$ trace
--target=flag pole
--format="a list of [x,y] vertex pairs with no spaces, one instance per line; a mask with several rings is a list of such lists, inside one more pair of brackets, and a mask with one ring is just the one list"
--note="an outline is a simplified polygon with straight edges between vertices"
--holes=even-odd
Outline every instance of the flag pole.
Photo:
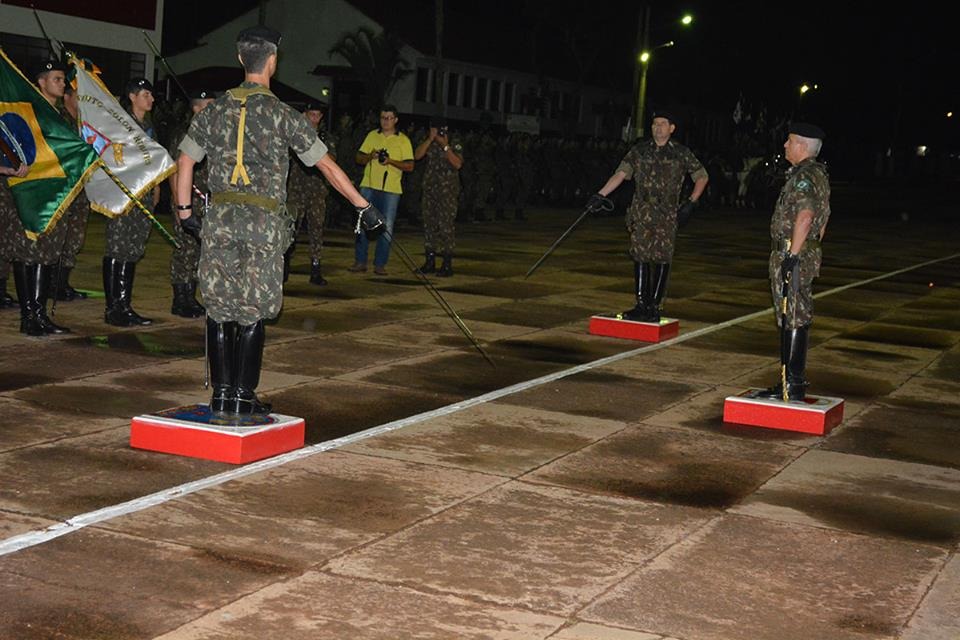
[[161,234],[174,248],[178,249],[182,248],[180,242],[171,235],[166,229],[155,217],[129,189],[109,168],[101,159],[98,159],[99,166],[146,217],[151,221]]

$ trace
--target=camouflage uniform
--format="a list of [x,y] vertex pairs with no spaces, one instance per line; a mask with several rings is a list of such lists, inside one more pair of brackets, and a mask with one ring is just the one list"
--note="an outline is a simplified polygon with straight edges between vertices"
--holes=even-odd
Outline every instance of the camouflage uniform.
[[[296,227],[299,228],[305,215],[307,221],[311,260],[320,261],[322,252],[324,228],[326,218],[329,189],[325,180],[315,166],[307,167],[296,158],[292,158],[290,171],[287,183],[288,202],[296,221]],[[336,140],[332,135],[321,132],[317,135],[330,149],[335,148]]]
[[[282,103],[263,86],[245,81],[240,87],[220,97],[194,119],[179,149],[196,161],[209,154],[209,185],[212,192],[212,204],[202,229],[203,248],[199,270],[200,287],[210,318],[217,323],[236,322],[242,325],[253,325],[263,319],[277,317],[282,305],[283,253],[292,240],[293,222],[285,208],[287,174],[289,167],[288,148],[293,148],[305,164],[316,164],[328,151],[304,116]],[[246,186],[242,179],[231,185],[231,177],[237,163],[238,122],[241,102],[232,96],[249,91],[246,107],[243,163],[250,181]]]
[[[90,208],[90,204],[84,191],[80,191],[75,198],[59,223],[66,227],[61,261],[62,268],[71,269],[76,266],[76,258],[81,250],[85,240],[85,234]],[[57,109],[74,130],[78,130],[78,123],[64,106]]]
[[633,199],[626,213],[626,225],[630,235],[630,254],[636,263],[671,263],[673,255],[677,225],[677,210],[684,178],[688,172],[694,181],[707,177],[706,171],[694,155],[685,147],[671,140],[659,148],[652,139],[639,142],[632,147],[616,170],[625,174],[627,179],[637,179]]
[[[170,277],[172,285],[182,285],[191,283],[196,281],[201,250],[201,246],[198,239],[184,231],[179,223],[175,223],[173,227],[174,237],[180,242],[180,247],[173,249],[170,261]],[[194,165],[193,180],[193,185],[203,193],[208,193],[207,161]],[[193,213],[202,219],[204,212],[203,201],[194,192],[192,200],[193,207]],[[173,157],[177,157],[177,148],[185,133],[174,137],[178,144],[169,150]],[[178,216],[174,214],[175,222]]]
[[[152,227],[151,220],[137,208],[132,208],[126,214],[113,217],[108,221],[105,234],[106,238],[105,257],[114,259],[124,263],[134,263],[139,261],[143,256]],[[132,113],[130,115],[150,138],[156,140],[156,133],[153,126],[137,120]],[[145,207],[153,212],[153,191],[151,190],[141,201]]]
[[[423,180],[422,210],[424,231],[424,243],[426,251],[445,255],[452,254],[455,244],[454,234],[456,214],[459,200],[460,186],[458,171],[447,159],[447,155],[438,144],[431,144],[424,159],[425,166]],[[462,144],[451,139],[450,144],[452,150],[459,156],[463,156]]]
[[494,158],[496,173],[495,186],[495,202],[496,218],[500,220],[506,219],[505,209],[516,206],[516,195],[518,187],[518,169],[514,162],[514,140],[512,135],[500,139],[497,143],[494,152]]
[[475,199],[472,204],[478,220],[486,220],[484,211],[493,184],[496,172],[496,167],[493,155],[496,143],[488,133],[484,133],[477,142],[476,149],[476,155],[473,162],[477,166],[474,175],[474,195]]
[[797,294],[788,296],[787,317],[787,329],[795,329],[812,323],[813,311],[812,282],[819,274],[822,255],[819,238],[828,221],[830,214],[830,186],[826,166],[811,157],[788,169],[786,182],[777,201],[771,223],[772,248],[769,260],[769,272],[775,313],[779,327],[782,313],[782,283],[780,268],[786,248],[786,241],[792,238],[793,228],[798,212],[808,209],[814,213],[812,224],[799,256],[799,280],[794,290]]

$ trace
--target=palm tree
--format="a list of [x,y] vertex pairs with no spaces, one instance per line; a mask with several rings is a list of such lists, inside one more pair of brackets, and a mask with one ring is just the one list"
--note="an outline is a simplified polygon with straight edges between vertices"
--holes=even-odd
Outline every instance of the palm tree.
[[384,102],[396,83],[414,72],[400,52],[402,44],[394,34],[383,31],[376,33],[371,28],[361,27],[356,32],[343,34],[340,38],[329,50],[330,55],[337,54],[344,58],[355,71],[364,85],[365,93],[363,100],[365,109],[375,108]]

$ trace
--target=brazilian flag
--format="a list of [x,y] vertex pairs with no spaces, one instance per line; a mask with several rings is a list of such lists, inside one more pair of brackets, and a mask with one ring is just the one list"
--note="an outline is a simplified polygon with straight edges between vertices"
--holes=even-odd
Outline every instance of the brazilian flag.
[[[9,177],[7,181],[17,207],[20,218],[27,236],[34,240],[53,227],[82,188],[89,175],[98,167],[96,150],[86,143],[0,49],[0,135],[8,147],[29,166],[29,171],[24,178]],[[0,153],[0,164],[13,165],[11,160]]]

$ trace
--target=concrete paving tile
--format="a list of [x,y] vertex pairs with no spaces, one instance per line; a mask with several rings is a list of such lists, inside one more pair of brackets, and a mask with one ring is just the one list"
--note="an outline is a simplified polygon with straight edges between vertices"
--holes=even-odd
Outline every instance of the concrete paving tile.
[[890,398],[904,401],[927,402],[952,408],[960,404],[960,381],[946,380],[940,377],[924,376],[917,376],[907,381],[890,394]]
[[0,394],[36,385],[54,383],[99,372],[132,368],[156,362],[154,358],[125,353],[110,353],[109,357],[103,351],[69,342],[75,338],[51,340],[24,337],[20,342],[5,349],[3,357],[0,361]]
[[328,377],[378,364],[394,362],[415,355],[422,355],[424,348],[403,343],[389,344],[369,341],[363,342],[348,334],[338,334],[331,336],[314,337],[273,345],[267,344],[264,351],[264,361],[272,371],[306,377],[315,378]]
[[881,343],[870,343],[839,337],[811,349],[808,357],[810,361],[833,368],[867,369],[885,371],[899,371],[918,372],[926,368],[939,356],[939,352],[930,349]]
[[929,367],[919,374],[924,377],[932,377],[947,381],[960,383],[960,348],[954,348],[945,352]]
[[905,461],[960,469],[960,404],[930,404],[933,408],[896,404],[886,401],[871,406],[851,420],[845,420],[845,426],[831,434],[822,445],[823,449],[866,456],[888,458]]
[[579,622],[561,630],[550,638],[550,640],[671,640],[658,635],[635,631],[615,628],[589,623]]
[[526,481],[558,485],[577,490],[605,493],[621,497],[711,509],[724,509],[739,502],[788,464],[801,452],[793,447],[726,436],[718,433],[710,434],[676,427],[668,428],[641,425],[624,430],[536,470],[524,477]]
[[206,397],[206,393],[191,395],[154,387],[149,389],[134,389],[116,384],[102,383],[86,380],[57,384],[35,386],[15,392],[12,397],[53,411],[64,412],[73,410],[80,416],[87,414],[125,418],[181,405],[186,399],[196,401]]
[[62,519],[136,498],[232,468],[227,464],[137,450],[129,448],[129,425],[98,433],[15,450],[0,454],[0,508],[49,518]]
[[616,498],[601,498],[559,488],[511,483],[475,498],[396,535],[332,561],[328,566],[336,574],[400,583],[463,596],[478,597],[504,605],[525,607],[542,612],[569,615],[630,573],[638,563],[656,555],[700,525],[709,517],[702,510],[666,506]]
[[[393,345],[402,345],[422,349],[421,353],[426,354],[432,351],[429,347],[460,348],[471,345],[457,327],[446,315],[428,317],[369,328],[362,331],[346,333],[352,338],[364,343],[369,342],[381,342]],[[470,321],[467,325],[477,340],[484,344],[503,339],[535,333],[540,329],[519,325],[511,325],[480,321]]]
[[819,450],[809,450],[732,511],[753,516],[862,533],[877,537],[890,537],[916,543],[953,546],[960,542],[960,470]]
[[492,358],[497,366],[493,368],[476,350],[460,350],[364,371],[360,376],[348,376],[343,379],[354,379],[402,388],[451,395],[461,398],[469,398],[569,367],[553,362],[524,360],[493,354]]
[[57,523],[56,520],[35,517],[0,509],[0,540],[16,536],[48,527]]
[[641,380],[602,371],[589,371],[539,386],[501,398],[495,402],[570,413],[580,415],[627,422],[636,422],[666,406],[676,403],[699,391],[702,387],[666,380]]
[[563,623],[562,618],[477,603],[452,596],[422,593],[407,588],[311,572],[285,583],[270,586],[162,636],[156,640],[259,640],[265,638],[282,638],[286,640],[392,640],[403,638],[481,640],[491,638],[506,640],[534,640],[545,638]]
[[633,349],[635,345],[631,342],[587,334],[572,335],[568,332],[555,329],[546,329],[535,333],[516,337],[502,339],[485,347],[491,357],[517,358],[526,361],[539,361],[570,365],[584,364]]
[[514,477],[567,453],[579,449],[624,427],[623,423],[506,405],[484,404],[350,445],[342,450],[396,459],[443,465]]
[[188,545],[221,557],[232,557],[302,569],[397,530],[503,482],[502,478],[472,472],[336,452],[329,452],[251,476],[244,477],[163,505],[105,522],[101,527],[146,538]]
[[41,545],[0,558],[0,633],[0,637],[27,640],[54,638],[139,638],[155,636],[271,583],[292,575],[287,567],[218,556],[210,552],[88,529],[84,529]]
[[462,314],[463,319],[468,322],[477,321],[484,321],[544,328],[554,327],[578,320],[585,322],[598,311],[593,307],[582,304],[576,305],[550,303],[540,299],[534,299],[507,303],[475,310],[470,310]]
[[27,402],[7,397],[0,397],[0,452],[96,432],[129,424],[128,419],[110,416],[78,415],[76,411],[69,409],[51,409]]
[[957,614],[960,609],[960,556],[954,555],[937,578],[929,592],[925,596],[916,612],[899,638],[899,640],[955,640],[960,637],[960,618]]
[[883,322],[872,322],[865,326],[845,334],[845,338],[870,344],[874,343],[931,349],[945,349],[953,346],[960,342],[960,331],[952,331],[905,325],[900,325]]
[[701,383],[720,384],[758,368],[768,366],[777,356],[771,357],[703,349],[680,344],[648,352],[604,366],[601,370],[637,378],[663,378]]
[[306,422],[305,443],[310,444],[323,442],[451,404],[462,397],[427,390],[403,389],[371,383],[334,380],[325,380],[262,394],[262,398],[271,402],[276,412],[303,418]]
[[662,554],[577,615],[584,620],[623,627],[650,630],[672,636],[702,640],[889,640],[905,624],[945,560],[945,552],[929,547],[753,518],[724,516]]

